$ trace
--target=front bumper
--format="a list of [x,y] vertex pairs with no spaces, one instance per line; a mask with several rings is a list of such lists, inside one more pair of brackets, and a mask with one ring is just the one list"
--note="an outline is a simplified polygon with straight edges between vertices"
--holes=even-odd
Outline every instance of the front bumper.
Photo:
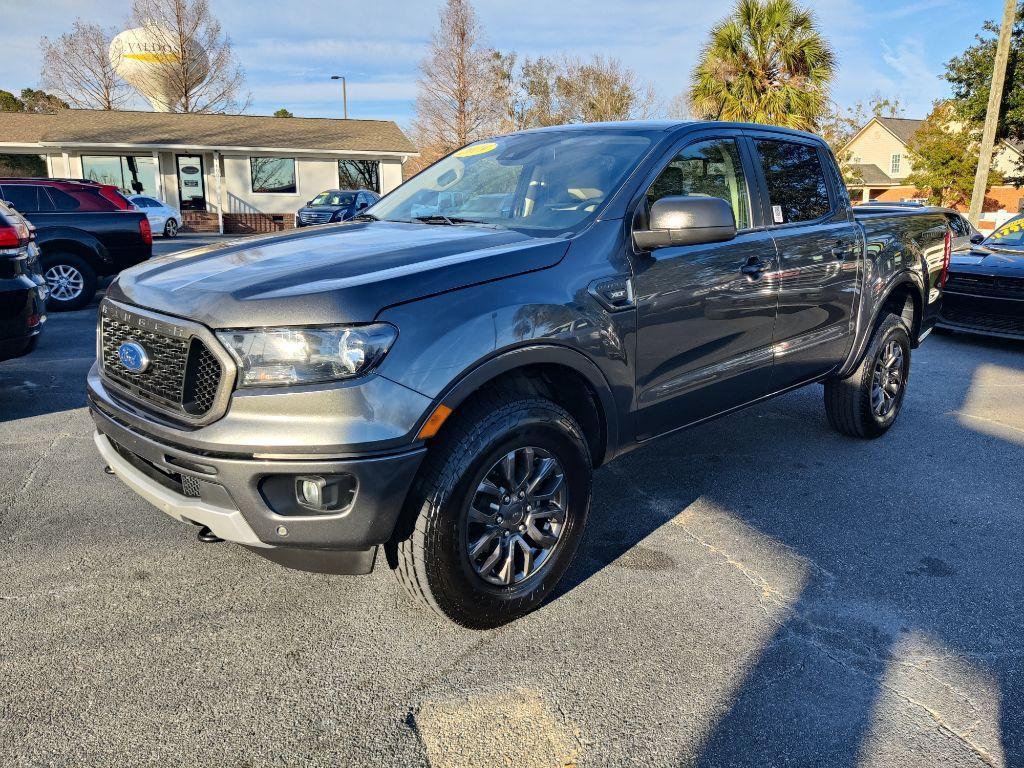
[[[155,506],[179,521],[208,526],[217,536],[250,547],[259,554],[292,567],[331,572],[366,572],[366,568],[338,566],[331,553],[362,554],[357,560],[372,567],[374,548],[390,539],[409,489],[426,450],[421,447],[394,454],[358,458],[311,460],[277,460],[222,456],[164,443],[131,428],[91,403],[90,410],[96,426],[95,442],[105,460],[124,483]],[[356,488],[350,504],[339,512],[316,514],[281,503],[281,498],[268,490],[268,480],[286,478],[285,487],[299,475],[353,476]]]

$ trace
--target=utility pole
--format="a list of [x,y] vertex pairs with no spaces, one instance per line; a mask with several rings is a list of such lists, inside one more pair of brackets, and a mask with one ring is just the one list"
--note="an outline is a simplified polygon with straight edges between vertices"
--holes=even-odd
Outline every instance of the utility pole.
[[347,108],[347,88],[345,76],[333,75],[331,77],[332,80],[341,80],[342,85],[343,107],[343,115],[344,119],[348,119]]
[[999,118],[1012,32],[1015,21],[1017,0],[1005,0],[1004,13],[995,58],[985,121],[979,154],[979,158],[968,217],[976,227],[980,219],[991,166],[992,155]]

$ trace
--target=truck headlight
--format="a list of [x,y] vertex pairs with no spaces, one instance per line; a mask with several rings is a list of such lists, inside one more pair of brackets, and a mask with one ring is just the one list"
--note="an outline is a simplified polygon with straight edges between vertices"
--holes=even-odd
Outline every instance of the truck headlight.
[[272,386],[315,383],[350,379],[369,372],[381,361],[397,337],[397,328],[385,323],[367,325],[306,328],[302,327],[217,331],[216,335],[229,351],[239,366],[239,387]]

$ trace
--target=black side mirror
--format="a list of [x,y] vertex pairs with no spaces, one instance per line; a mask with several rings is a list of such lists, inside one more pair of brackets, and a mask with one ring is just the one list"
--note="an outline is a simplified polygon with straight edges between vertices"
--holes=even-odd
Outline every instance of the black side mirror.
[[985,236],[980,233],[975,233],[970,236],[970,242],[975,245],[981,244],[985,240]]
[[369,207],[369,205],[364,201],[357,203],[356,210],[359,211],[363,210]]
[[634,243],[639,250],[648,251],[671,246],[706,244],[728,241],[736,236],[735,219],[731,205],[719,197],[666,196],[651,205],[649,230],[633,230]]

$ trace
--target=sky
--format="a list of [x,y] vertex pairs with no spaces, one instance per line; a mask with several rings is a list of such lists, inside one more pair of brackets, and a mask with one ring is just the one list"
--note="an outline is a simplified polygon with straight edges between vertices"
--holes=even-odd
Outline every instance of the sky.
[[[405,127],[412,116],[419,65],[425,54],[441,0],[304,0],[300,3],[256,0],[210,0],[211,8],[232,40],[252,95],[250,114],[269,114],[283,106],[298,116],[341,117],[341,87],[330,75],[346,75],[350,118],[394,119]],[[683,89],[710,27],[729,11],[731,3],[681,0],[473,0],[490,46],[530,56],[563,54],[586,56],[596,53],[613,56],[654,87],[659,102],[665,107]],[[985,20],[1001,17],[1000,0],[825,0],[803,3],[814,10],[821,29],[838,54],[839,72],[833,87],[833,100],[845,107],[876,92],[902,99],[908,117],[924,117],[933,101],[949,93],[941,77],[945,62],[969,46]],[[38,84],[40,36],[60,36],[77,17],[120,29],[127,26],[131,0],[0,0],[0,50],[4,51],[0,88],[14,92]]]

